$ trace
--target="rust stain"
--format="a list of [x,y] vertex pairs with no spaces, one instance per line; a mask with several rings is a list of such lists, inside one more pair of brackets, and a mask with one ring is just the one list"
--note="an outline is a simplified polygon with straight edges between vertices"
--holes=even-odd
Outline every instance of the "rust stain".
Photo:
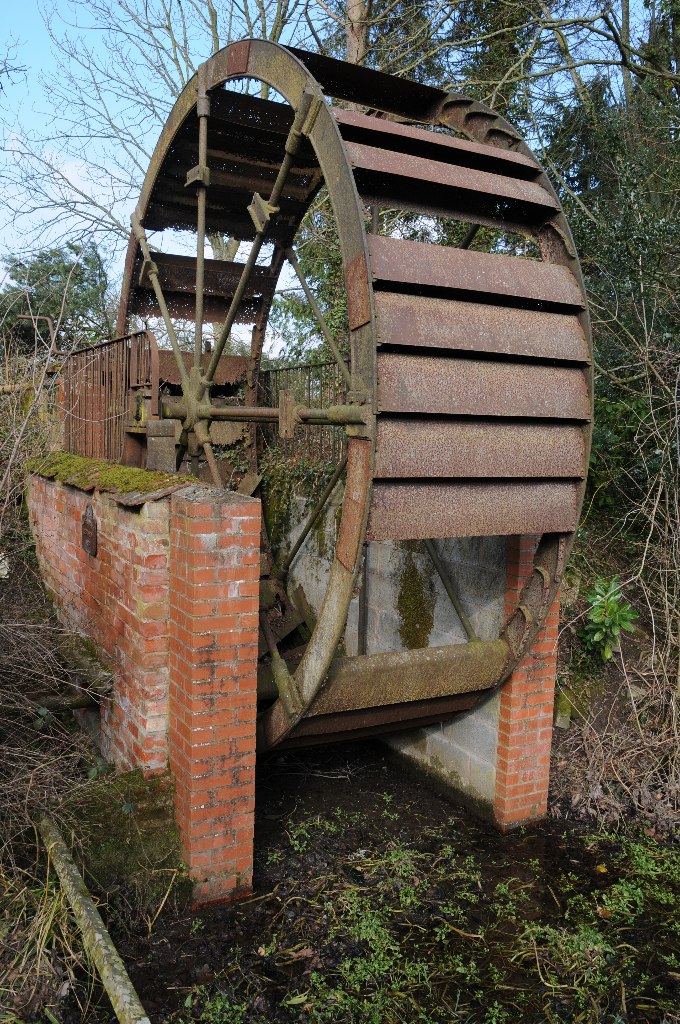
[[311,714],[301,720],[280,746],[286,748],[310,745],[328,741],[327,736],[332,735],[335,741],[344,741],[391,732],[397,729],[415,728],[442,722],[457,712],[474,707],[488,691],[482,690],[469,694],[457,694],[450,697],[427,699],[377,708],[360,709],[344,712],[338,712],[328,716]]
[[230,45],[227,55],[227,76],[232,77],[246,74],[248,67],[250,44],[250,40],[243,40]]
[[576,527],[579,505],[579,484],[571,481],[476,481],[446,482],[427,483],[405,482],[378,482],[374,484],[367,536],[368,540],[434,539],[458,536],[501,536],[553,532],[572,532]]
[[405,419],[380,416],[378,423],[375,476],[385,478],[565,478],[576,478],[586,476],[585,441],[581,427],[564,424],[511,422],[499,419],[495,422],[441,419]]
[[335,556],[348,571],[353,572],[359,552],[361,536],[370,478],[370,442],[365,440],[351,439],[348,446],[348,453],[346,485],[342,514]]
[[585,299],[576,279],[567,267],[519,257],[473,251],[373,235],[369,235],[368,242],[373,277],[376,282],[388,284],[406,284],[508,298],[580,309],[585,308]]
[[374,297],[378,344],[402,345],[443,350],[503,354],[555,359],[586,364],[590,361],[588,343],[577,316],[569,314],[489,305],[482,302],[377,291]]
[[354,330],[369,322],[371,317],[369,288],[367,267],[364,253],[360,253],[347,267],[345,273],[348,313],[350,329]]
[[586,378],[581,368],[559,367],[518,362],[453,358],[438,356],[379,352],[377,361],[378,375],[378,407],[381,412],[417,413],[476,416],[553,418],[588,421],[592,415]]
[[486,168],[502,167],[503,171],[514,176],[527,175],[533,177],[541,171],[535,160],[521,154],[431,131],[425,129],[334,107],[333,114],[340,126],[344,138],[366,141],[370,138],[379,140],[379,145],[396,150],[398,154],[413,153],[417,155],[436,154],[437,161],[451,160],[465,164],[466,156],[471,167],[472,158],[476,156],[475,167],[483,163]]
[[[473,204],[483,199],[504,200],[552,210],[560,209],[557,200],[539,184],[490,172],[417,156],[401,153],[396,158],[394,152],[369,145],[347,142],[346,148],[355,171],[368,173],[379,177],[377,188],[382,196],[388,197],[398,188],[394,179],[405,179],[405,194],[421,205],[428,202],[427,186],[438,186],[467,193],[475,193],[467,201]],[[363,185],[358,183],[360,194]],[[367,180],[362,174],[361,181]]]

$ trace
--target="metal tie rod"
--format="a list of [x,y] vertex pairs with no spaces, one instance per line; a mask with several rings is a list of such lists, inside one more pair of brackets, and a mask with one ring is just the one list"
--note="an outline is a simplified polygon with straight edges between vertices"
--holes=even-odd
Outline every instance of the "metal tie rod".
[[470,642],[479,642],[479,638],[476,634],[469,618],[463,607],[459,597],[448,574],[446,567],[440,557],[432,540],[425,539],[424,543],[430,557],[450,599],[455,609],[460,621]]

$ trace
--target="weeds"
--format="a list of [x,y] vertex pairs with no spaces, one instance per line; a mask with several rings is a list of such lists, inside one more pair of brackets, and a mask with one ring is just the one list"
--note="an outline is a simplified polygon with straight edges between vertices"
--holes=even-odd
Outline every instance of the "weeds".
[[613,568],[627,571],[639,554],[635,536],[626,537],[624,546],[612,553],[612,543],[618,528],[603,521],[582,530],[565,580],[563,613],[568,620],[562,629],[560,645],[560,695],[574,713],[570,729],[560,738],[551,774],[553,817],[589,817],[606,829],[632,813],[648,827],[664,833],[674,833],[680,820],[680,760],[678,756],[678,648],[674,633],[678,625],[670,604],[660,609],[659,592],[648,573],[629,581],[626,592],[630,602],[623,599],[619,578],[609,576]]
[[82,972],[85,962],[76,928],[70,915],[65,898],[57,882],[48,875],[40,881],[37,872],[16,871],[0,875],[0,1008],[8,1014],[7,1018],[0,1013],[0,1019],[7,1022],[40,1019],[57,1019],[49,1011],[58,1009],[60,1004],[74,988],[76,972]]
[[616,576],[610,581],[599,580],[587,596],[589,606],[586,616],[586,622],[579,634],[586,648],[599,654],[604,661],[611,659],[614,650],[619,648],[622,632],[632,633],[639,616],[629,603],[623,599],[621,586]]
[[[554,857],[534,856],[536,838],[529,833],[505,840],[504,857],[497,863],[481,841],[469,846],[476,829],[468,823],[461,837],[452,820],[420,826],[417,808],[376,795],[374,813],[368,816],[337,811],[309,815],[310,829],[288,828],[288,851],[272,859],[270,850],[261,855],[279,882],[270,896],[257,898],[262,922],[252,945],[222,957],[214,984],[193,989],[173,1024],[224,1024],[228,1019],[249,1024],[269,1022],[317,1024],[446,1024],[503,1024],[516,1019],[598,1024],[637,1019],[660,1022],[675,1007],[674,974],[680,955],[680,944],[671,906],[680,894],[680,855],[643,834],[628,837],[614,834],[579,838],[545,837]],[[289,836],[305,842],[305,864],[331,857],[321,874],[296,874],[297,852]],[[378,812],[387,803],[391,813],[414,823],[408,835]],[[364,845],[350,845],[358,832]]]

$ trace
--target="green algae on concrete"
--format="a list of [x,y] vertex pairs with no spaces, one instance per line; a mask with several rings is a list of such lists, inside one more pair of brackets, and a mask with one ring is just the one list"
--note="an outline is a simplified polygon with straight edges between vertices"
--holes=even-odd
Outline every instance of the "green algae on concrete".
[[29,460],[25,467],[31,472],[40,476],[58,481],[80,489],[107,491],[122,494],[138,493],[143,494],[150,494],[168,487],[175,487],[195,482],[192,478],[121,465],[103,460],[75,455],[58,450],[40,458]]
[[413,555],[413,551],[409,548],[406,552],[399,580],[399,591],[397,601],[397,608],[399,615],[399,636],[404,647],[411,650],[427,648],[434,623],[435,596],[432,578],[428,578],[419,570]]

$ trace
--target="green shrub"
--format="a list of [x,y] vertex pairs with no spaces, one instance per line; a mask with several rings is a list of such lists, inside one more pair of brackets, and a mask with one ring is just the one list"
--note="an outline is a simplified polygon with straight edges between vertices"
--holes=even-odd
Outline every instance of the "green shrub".
[[611,659],[614,649],[618,646],[622,632],[633,632],[635,628],[634,622],[639,618],[638,614],[627,601],[623,599],[621,586],[616,576],[609,581],[602,579],[598,580],[592,590],[587,596],[589,607],[586,617],[586,622],[579,635],[586,648],[599,654],[604,661]]

